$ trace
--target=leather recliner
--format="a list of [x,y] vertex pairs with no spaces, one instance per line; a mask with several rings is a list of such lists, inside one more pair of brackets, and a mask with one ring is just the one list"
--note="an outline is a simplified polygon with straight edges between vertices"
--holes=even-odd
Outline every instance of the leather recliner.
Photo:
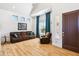
[[49,44],[51,40],[51,35],[53,35],[49,32],[48,31],[45,35],[41,36],[40,41],[41,44]]

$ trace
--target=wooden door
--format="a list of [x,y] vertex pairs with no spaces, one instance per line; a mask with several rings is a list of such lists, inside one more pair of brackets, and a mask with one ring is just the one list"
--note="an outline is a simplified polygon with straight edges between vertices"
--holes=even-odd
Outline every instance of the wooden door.
[[79,24],[78,17],[78,11],[71,11],[73,12],[64,13],[63,16],[63,23],[61,24],[63,24],[62,28],[63,26],[62,30],[63,30],[62,34],[63,42],[63,48],[64,48],[75,51],[79,52],[79,41],[78,43],[79,39],[79,36],[78,32],[79,34],[78,25]]

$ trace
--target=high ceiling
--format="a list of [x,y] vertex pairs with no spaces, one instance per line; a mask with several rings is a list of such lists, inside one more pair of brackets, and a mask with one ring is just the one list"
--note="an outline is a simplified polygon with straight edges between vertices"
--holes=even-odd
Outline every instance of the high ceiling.
[[32,3],[0,3],[0,9],[2,9],[14,12],[27,16],[29,16],[31,12],[33,7]]

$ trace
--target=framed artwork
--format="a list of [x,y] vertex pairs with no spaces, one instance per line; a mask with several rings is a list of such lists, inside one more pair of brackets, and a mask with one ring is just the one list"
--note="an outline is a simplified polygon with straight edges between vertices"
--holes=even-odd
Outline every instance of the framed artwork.
[[25,22],[25,20],[26,22],[25,17],[19,17],[19,20],[17,21],[21,22]]
[[27,30],[27,24],[25,23],[18,23],[18,30]]

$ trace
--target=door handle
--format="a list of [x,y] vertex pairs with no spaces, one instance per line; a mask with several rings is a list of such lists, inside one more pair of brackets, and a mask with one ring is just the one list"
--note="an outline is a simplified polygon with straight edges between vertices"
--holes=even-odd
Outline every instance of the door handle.
[[62,32],[63,34],[65,33],[63,32]]
[[64,32],[62,32],[62,36],[64,36]]

